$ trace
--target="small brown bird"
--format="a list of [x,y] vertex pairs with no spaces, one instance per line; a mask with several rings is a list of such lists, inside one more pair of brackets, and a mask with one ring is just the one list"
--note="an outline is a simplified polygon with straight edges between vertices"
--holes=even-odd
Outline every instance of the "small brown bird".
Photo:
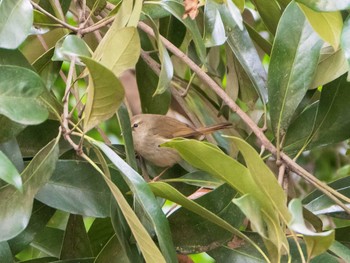
[[174,138],[178,137],[200,139],[203,135],[211,133],[215,131],[227,128],[231,126],[231,123],[223,123],[207,127],[197,128],[192,127],[189,125],[168,116],[152,114],[140,114],[132,117],[131,122],[134,147],[137,153],[147,160],[160,167],[169,167],[181,161],[181,158],[177,151],[173,149],[164,147],[160,147],[160,145]]

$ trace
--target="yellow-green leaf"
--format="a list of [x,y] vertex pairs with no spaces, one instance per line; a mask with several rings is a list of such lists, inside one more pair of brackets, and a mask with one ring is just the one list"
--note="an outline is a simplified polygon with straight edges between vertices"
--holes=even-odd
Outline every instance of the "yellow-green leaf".
[[317,12],[313,10],[302,4],[298,4],[312,27],[324,41],[328,43],[336,50],[339,48],[340,38],[343,26],[343,22],[341,14],[339,11],[335,12]]
[[294,231],[298,233],[302,234],[307,247],[308,256],[309,260],[314,257],[321,254],[327,250],[332,244],[334,240],[335,236],[334,230],[327,231],[319,233],[317,233],[309,229],[305,224],[302,209],[302,205],[300,199],[293,199],[289,204],[289,209],[293,215],[292,219],[289,224],[289,227]]
[[84,125],[84,131],[88,131],[100,123],[108,119],[113,116],[116,112],[122,101],[124,97],[125,92],[122,85],[116,76],[108,69],[96,61],[86,57],[80,57],[81,59],[86,65],[89,71],[89,85],[87,89],[87,100],[85,108]]
[[94,53],[93,58],[94,60],[98,61],[107,68],[111,70],[118,77],[122,72],[135,66],[139,58],[141,48],[140,47],[140,41],[137,29],[134,27],[126,27],[121,29],[112,26],[104,37]]

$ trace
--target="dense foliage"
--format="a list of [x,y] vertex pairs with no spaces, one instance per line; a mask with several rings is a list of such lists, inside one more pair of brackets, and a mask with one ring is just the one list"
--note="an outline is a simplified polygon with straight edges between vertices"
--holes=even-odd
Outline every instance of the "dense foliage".
[[[347,152],[350,135],[350,85],[348,74],[350,62],[350,0],[208,0],[199,2],[195,0],[109,0],[35,0],[1,0],[0,5],[0,262],[290,262],[350,262],[350,196],[350,161]],[[206,137],[206,141],[177,138],[161,146],[175,148],[188,165],[176,165],[165,170],[137,158],[133,146],[130,117],[137,112],[164,114],[180,112],[198,127],[229,121],[234,126]],[[133,77],[137,83],[138,95],[131,95]],[[135,108],[139,99],[140,109]]]

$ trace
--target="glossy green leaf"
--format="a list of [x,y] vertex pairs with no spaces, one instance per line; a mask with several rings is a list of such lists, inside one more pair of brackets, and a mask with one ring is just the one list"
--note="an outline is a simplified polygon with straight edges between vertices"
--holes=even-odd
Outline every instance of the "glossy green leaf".
[[[244,166],[225,154],[218,148],[213,145],[195,140],[179,139],[175,139],[162,145],[165,146],[175,148],[179,153],[183,159],[195,167],[205,171],[226,182],[239,192],[242,194],[250,194],[259,204],[264,215],[263,219],[268,229],[268,233],[265,244],[269,246],[268,249],[273,260],[280,257],[282,251],[287,248],[285,236],[279,225],[281,224],[279,216],[284,216],[284,218],[288,218],[288,216],[282,209],[271,202],[272,200],[255,180],[254,176],[258,176],[260,173],[252,175],[249,169]],[[268,168],[260,167],[264,171]],[[261,158],[259,157],[260,162],[262,162]],[[249,168],[255,171],[250,166]],[[251,220],[255,218],[248,218]]]
[[0,48],[0,65],[11,65],[18,66],[32,70],[33,69],[32,67],[23,54],[17,49],[6,49]]
[[86,43],[80,38],[74,35],[68,35],[59,40],[55,46],[55,50],[54,54],[52,58],[53,61],[68,61],[70,62],[73,56],[74,57],[81,56],[90,57],[91,55],[90,51]]
[[61,69],[61,67],[62,63],[57,61],[52,61],[52,59],[55,49],[51,48],[40,57],[33,63],[33,66],[37,73],[39,74],[46,85],[47,90],[50,90],[57,78]]
[[92,224],[88,231],[88,235],[93,253],[94,256],[97,256],[110,239],[115,235],[113,227],[111,223],[111,219],[109,218],[96,218]]
[[[244,239],[249,242],[251,242],[250,239],[243,234],[226,221],[211,211],[207,209],[199,204],[189,199],[183,195],[170,185],[160,182],[154,182],[149,184],[152,190],[156,195],[167,199],[179,204],[183,207],[196,214],[217,225],[231,233],[236,235]],[[258,251],[261,253],[263,251]]]
[[313,128],[315,123],[316,116],[319,104],[318,102],[312,104],[308,107],[298,116],[294,120],[289,127],[285,138],[285,142],[283,150],[288,153],[292,154],[298,151],[306,144],[309,137],[312,133]]
[[47,50],[52,48],[55,47],[58,41],[68,34],[67,30],[62,28],[56,28],[58,29],[51,30],[40,37],[44,42],[45,40],[46,47],[44,48],[41,43],[38,37],[34,35],[27,38],[25,42],[21,45],[20,49],[23,54],[31,64],[44,54]]
[[23,192],[23,188],[22,179],[16,168],[13,164],[4,153],[0,150],[0,179],[1,179],[7,183],[14,186],[15,188],[21,192]]
[[[252,247],[247,244],[243,244],[236,247],[235,245],[231,248],[230,243],[226,246],[222,246],[216,249],[207,252],[210,256],[216,260],[216,262],[225,263],[239,262],[260,263],[266,262],[267,261],[254,251]],[[262,241],[261,244],[257,244],[262,246],[264,246],[263,245]]]
[[132,130],[130,121],[130,117],[127,109],[125,105],[122,105],[118,110],[118,117],[120,124],[124,140],[125,149],[126,155],[126,160],[129,165],[135,170],[137,170],[137,165],[133,143],[132,134]]
[[350,16],[348,16],[346,20],[344,22],[343,29],[341,35],[341,46],[344,53],[346,60],[347,58],[348,65],[350,68]]
[[126,262],[130,262],[129,260],[122,249],[122,247],[116,236],[115,235],[110,238],[96,258],[94,262],[95,263],[113,263]]
[[162,7],[174,16],[185,25],[187,29],[191,32],[191,37],[192,37],[195,44],[196,51],[199,58],[203,65],[205,63],[206,53],[206,51],[204,43],[202,39],[202,37],[198,27],[195,21],[189,18],[183,19],[182,18],[182,17],[184,13],[184,7],[182,1],[177,0],[173,1],[167,0],[161,0],[163,1],[158,1],[148,2],[148,4],[154,4],[162,6]]
[[347,107],[350,96],[350,83],[346,81],[346,77],[344,74],[343,76],[323,87],[320,100],[315,123],[311,139],[310,148],[318,146],[339,142],[344,140],[350,138],[350,118],[344,109]]
[[[179,192],[175,191],[168,185],[158,182],[157,189],[161,188],[162,193],[166,193],[166,198],[170,200],[184,200],[180,205],[185,205],[170,214],[169,221],[173,236],[174,243],[178,251],[185,254],[192,253],[196,253],[210,250],[217,246],[221,245],[232,239],[232,230],[228,231],[224,225],[229,224],[237,229],[242,225],[244,217],[243,213],[231,202],[237,193],[229,185],[223,185],[212,191],[190,202],[188,202],[179,196]],[[217,218],[215,220],[214,214]],[[152,188],[153,182],[150,187]]]
[[206,1],[204,14],[205,18],[205,32],[204,36],[205,46],[208,47],[216,46],[221,45],[225,42],[227,38],[225,32],[224,25],[223,23],[219,12],[214,1],[213,0],[210,0]]
[[[317,190],[312,191],[307,197],[303,199],[303,203],[307,209],[311,211],[314,215],[326,215],[345,219],[349,219],[349,215],[340,207],[334,204],[335,203],[321,192]],[[350,177],[346,177],[335,181],[329,184],[330,188],[331,187],[340,193],[346,196],[350,196]]]
[[321,55],[320,59],[313,82],[309,88],[316,88],[320,86],[328,83],[336,79],[345,73],[349,70],[349,65],[346,60],[343,49],[339,49],[335,51],[330,47],[326,47],[321,50]]
[[334,230],[317,233],[307,228],[304,221],[302,210],[302,205],[300,199],[293,199],[289,204],[289,209],[292,214],[292,219],[290,223],[289,222],[289,227],[294,231],[298,233],[302,234],[307,247],[308,254],[308,258],[310,259],[325,252],[332,244],[334,240]]
[[[34,240],[31,244],[40,251],[44,252],[47,255],[54,257],[59,258],[60,253],[64,236],[64,231],[60,229],[51,227],[45,227],[43,230],[36,235]],[[62,228],[64,229],[65,225]]]
[[264,0],[262,1],[256,0],[251,1],[253,2],[257,9],[262,20],[266,26],[269,31],[273,34],[277,33],[276,32],[277,26],[282,13],[281,9],[278,4],[275,0]]
[[48,222],[55,212],[56,210],[41,203],[35,200],[34,199],[33,209],[28,226],[18,235],[14,238],[8,241],[11,248],[12,254],[16,254],[24,249],[34,240],[35,236],[43,230]]
[[29,35],[33,21],[33,8],[29,0],[5,0],[0,2],[0,47],[4,48],[13,49],[17,48],[26,38]]
[[344,260],[344,262],[350,262],[350,250],[348,247],[341,243],[336,239],[333,243],[329,249],[329,250],[337,256],[338,256]]
[[6,142],[0,144],[0,151],[7,156],[7,157],[12,163],[18,172],[21,173],[24,169],[24,163],[22,153],[21,153],[19,145],[16,139],[14,137],[13,139]]
[[294,112],[312,83],[319,57],[321,47],[323,43],[318,36],[312,29],[308,22],[296,3],[292,2],[286,9],[281,18],[277,31],[272,51],[268,77],[268,88],[270,107],[271,122],[277,141],[278,145],[281,141],[281,136],[284,136],[287,129],[292,119]]
[[286,206],[287,202],[287,199],[283,190],[279,184],[274,174],[265,163],[253,147],[244,140],[239,138],[234,137],[230,137],[234,142],[243,156],[247,166],[255,182],[269,199],[269,201],[273,204],[274,210],[275,208],[286,223],[290,220],[290,215]]
[[226,33],[228,38],[227,41],[231,49],[241,65],[251,81],[254,87],[260,98],[264,104],[267,102],[267,98],[266,81],[267,77],[265,69],[264,69],[256,49],[245,27],[244,26],[242,31],[233,19],[232,19],[231,15],[225,6],[219,5],[219,10],[222,19],[225,26]]
[[[130,188],[138,202],[141,206],[143,211],[152,223],[158,239],[160,247],[167,262],[176,262],[176,257],[171,238],[169,226],[167,221],[153,194],[141,176],[104,143],[92,141],[108,158],[116,167],[120,172]],[[165,260],[144,228],[140,223],[136,216],[122,195],[119,189],[106,176],[105,178],[106,182],[110,188],[120,207],[132,231],[134,236],[138,243],[146,260],[150,262],[165,262]]]
[[33,125],[38,124],[47,119],[48,113],[45,107],[39,103],[38,97],[43,93],[45,87],[39,76],[31,70],[15,66],[0,66],[0,113],[12,120],[19,123],[27,125]]
[[60,259],[72,259],[85,258],[92,257],[92,252],[89,241],[84,224],[82,215],[75,215],[71,214],[68,221],[63,241],[60,255]]
[[317,12],[311,9],[304,5],[300,4],[299,6],[305,15],[309,22],[312,27],[324,41],[329,43],[336,51],[339,47],[340,37],[343,25],[342,17],[340,12]]
[[160,95],[161,94],[168,90],[173,76],[174,71],[172,62],[170,58],[169,54],[162,41],[157,27],[153,21],[152,21],[151,25],[153,29],[157,43],[158,52],[159,54],[160,66],[159,79],[156,90],[155,91],[153,95],[154,96]]
[[0,227],[0,240],[7,240],[13,238],[23,230],[28,224],[32,209],[34,197],[38,191],[49,179],[55,167],[58,156],[58,142],[59,136],[56,139],[52,141],[37,154],[21,174],[23,182],[23,193],[21,193],[12,186],[8,184],[0,189],[0,197],[2,201],[0,204],[0,208],[2,212],[0,216],[1,222],[3,222]]
[[11,250],[7,242],[5,241],[1,242],[0,243],[0,257],[3,263],[14,263],[13,258]]
[[161,114],[165,114],[168,110],[170,105],[171,99],[171,94],[170,90],[167,90],[161,94],[154,96],[153,95],[156,90],[158,83],[158,77],[148,65],[141,58],[136,65],[136,76],[137,84],[140,96],[141,104],[141,108],[143,113]]
[[106,67],[95,61],[86,57],[81,57],[82,60],[86,65],[90,73],[89,76],[89,85],[87,91],[87,101],[85,107],[84,126],[84,130],[87,131],[93,128],[97,125],[113,116],[116,112],[121,103],[124,98],[125,91],[122,85],[116,76],[108,69]]
[[12,121],[8,118],[3,115],[0,115],[0,143],[6,142],[7,141],[13,138],[19,134],[26,126]]
[[244,24],[249,34],[249,35],[254,42],[268,55],[272,54],[271,53],[272,48],[272,44],[266,39],[259,34],[254,28],[249,25],[249,24],[246,23]]
[[72,160],[58,160],[55,171],[46,185],[41,188],[36,196],[36,199],[54,208],[71,213],[94,217],[106,217],[110,215],[110,192],[105,182],[98,172],[91,168],[91,167],[87,162]]
[[[104,37],[96,49],[93,55],[93,59],[99,62],[107,68],[111,70],[117,77],[124,71],[128,69],[134,68],[139,58],[141,49],[140,45],[140,41],[137,29],[134,27],[127,27],[120,29],[113,26],[113,24]],[[119,41],[122,39],[124,41]]]
[[340,1],[334,0],[295,0],[298,2],[303,4],[316,11],[322,11],[327,12],[343,10],[350,9],[350,0],[344,0]]
[[[19,145],[23,158],[31,158],[35,155],[52,140],[57,136],[57,132],[59,129],[60,123],[56,121],[48,120],[43,123],[39,125],[29,126],[22,131],[17,137],[17,141]],[[60,151],[61,149],[62,143],[60,146]],[[67,148],[70,149],[71,147]]]

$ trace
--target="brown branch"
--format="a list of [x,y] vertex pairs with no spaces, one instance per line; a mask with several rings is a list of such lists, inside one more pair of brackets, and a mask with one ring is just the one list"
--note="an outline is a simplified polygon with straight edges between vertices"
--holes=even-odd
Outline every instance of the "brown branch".
[[[268,139],[263,132],[249,116],[226,94],[224,90],[185,54],[164,37],[160,36],[161,40],[166,48],[190,67],[192,71],[196,73],[198,77],[210,87],[230,108],[233,111],[247,124],[260,141],[262,145],[274,155],[277,155],[277,149]],[[282,152],[280,152],[280,157],[289,169],[300,175],[302,177],[316,187],[341,207],[350,215],[350,209],[339,200],[340,199],[346,202],[350,203],[350,199],[334,190],[326,184],[319,180],[291,159],[289,156]],[[138,27],[149,35],[155,37],[154,33],[151,27],[142,22],[139,22]]]
[[109,24],[113,22],[115,17],[113,16],[100,21],[91,26],[88,27],[81,30],[81,34],[84,35],[88,33],[90,33],[100,29]]

